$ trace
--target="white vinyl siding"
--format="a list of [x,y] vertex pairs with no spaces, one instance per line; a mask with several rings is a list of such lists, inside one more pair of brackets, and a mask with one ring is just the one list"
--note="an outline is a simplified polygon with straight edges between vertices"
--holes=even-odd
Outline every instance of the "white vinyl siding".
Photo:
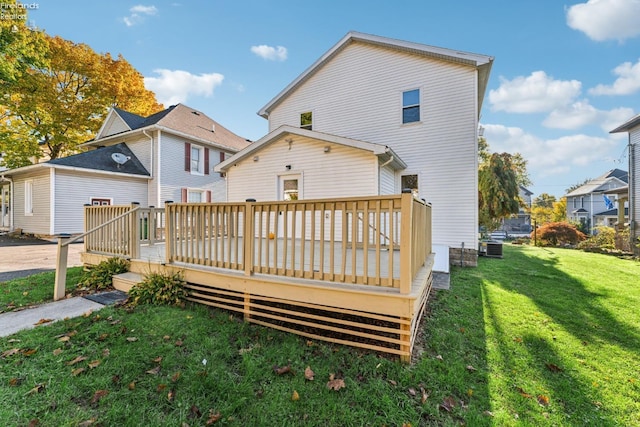
[[396,175],[395,171],[388,166],[380,168],[380,187],[379,194],[382,195],[397,194],[396,187]]
[[[260,150],[256,155],[259,161],[253,161],[254,156],[250,156],[229,169],[227,175],[229,201],[243,201],[248,198],[253,198],[259,201],[278,200],[278,179],[279,175],[298,174],[302,176],[300,191],[304,199],[377,195],[378,191],[378,182],[377,178],[378,160],[372,153],[353,148],[302,137],[292,137],[293,141],[290,148],[287,141],[290,137],[283,137]],[[325,154],[324,149],[327,144],[331,146],[330,151]],[[287,170],[285,165],[291,165],[291,169]]]
[[118,134],[130,130],[128,126],[114,111],[110,116],[108,122],[104,126],[103,132],[99,137],[106,137],[112,135]]
[[84,214],[84,205],[90,203],[92,197],[99,197],[105,199],[111,199],[113,205],[127,205],[133,202],[138,202],[143,207],[147,206],[147,180],[111,175],[87,173],[57,169],[55,181],[55,196],[56,204],[54,234],[67,233],[73,234],[83,232]]
[[[50,183],[50,173],[48,168],[43,168],[38,172],[14,178],[14,229],[20,229],[25,233],[41,235],[46,235],[50,234],[50,199],[49,195]],[[32,214],[25,216],[25,181],[32,181]]]
[[[210,172],[219,158],[219,151],[212,147],[202,146],[210,150],[209,159],[209,174],[197,175],[185,170],[185,143],[190,141],[178,137],[163,131],[161,138],[161,145],[160,166],[161,170],[160,179],[160,202],[163,203],[168,200],[179,202],[183,199],[181,193],[183,188],[194,188],[211,191],[211,198],[212,202],[222,202],[226,201],[225,190],[225,181],[219,174]],[[203,146],[195,142],[192,144]],[[204,157],[200,160],[204,163]]]
[[[312,107],[314,112],[313,129],[317,131],[390,146],[408,164],[407,169],[420,174],[419,196],[433,204],[433,243],[455,247],[477,247],[477,73],[474,67],[457,64],[356,42],[347,46],[272,110],[269,116],[270,132],[283,125],[299,126],[300,112]],[[402,92],[412,88],[421,88],[421,122],[403,126],[399,118]]]

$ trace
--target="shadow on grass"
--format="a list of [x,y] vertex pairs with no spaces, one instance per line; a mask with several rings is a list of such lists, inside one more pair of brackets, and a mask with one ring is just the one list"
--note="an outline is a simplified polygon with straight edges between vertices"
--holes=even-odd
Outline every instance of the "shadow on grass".
[[[536,370],[536,378],[519,378],[516,374],[511,380],[514,387],[505,393],[511,401],[519,401],[521,410],[526,407],[531,416],[543,422],[548,415],[546,406],[540,403],[535,391],[522,389],[517,384],[541,382],[554,397],[563,425],[581,426],[586,425],[610,426],[619,425],[614,415],[600,409],[600,401],[605,399],[592,385],[589,379],[580,374],[580,370],[563,368],[556,365],[570,364],[577,360],[576,354],[560,353],[561,344],[555,342],[555,324],[558,332],[565,331],[584,346],[596,345],[605,348],[617,346],[632,353],[637,353],[640,336],[638,329],[622,322],[608,309],[599,303],[612,292],[604,285],[595,292],[586,288],[583,282],[561,270],[556,252],[544,250],[535,254],[522,248],[514,247],[506,250],[505,259],[483,261],[492,265],[483,269],[486,279],[483,295],[487,321],[501,341],[495,347],[504,369],[503,374],[516,373],[525,359],[529,365],[529,370]],[[496,311],[505,309],[488,288],[490,284],[511,294],[525,296],[550,319],[551,325],[540,334],[533,333],[512,338],[502,325],[505,320],[505,312],[500,313],[501,319]],[[510,340],[522,339],[520,348]],[[540,323],[544,324],[547,320],[539,318]]]

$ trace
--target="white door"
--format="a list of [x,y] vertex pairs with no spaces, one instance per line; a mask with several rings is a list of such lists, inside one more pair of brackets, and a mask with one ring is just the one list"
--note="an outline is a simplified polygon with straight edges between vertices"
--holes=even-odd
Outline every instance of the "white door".
[[[300,174],[288,174],[278,176],[278,201],[293,201],[302,199],[302,178]],[[293,212],[280,211],[278,218],[278,237],[281,238],[285,236],[285,227],[287,237],[292,238],[295,230],[295,237],[299,238],[301,234],[301,225],[302,217],[301,212]]]

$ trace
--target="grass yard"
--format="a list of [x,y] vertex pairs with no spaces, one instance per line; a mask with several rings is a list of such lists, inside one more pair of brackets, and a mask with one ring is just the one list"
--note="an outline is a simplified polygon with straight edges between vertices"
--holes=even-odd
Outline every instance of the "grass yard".
[[[481,258],[478,269],[452,269],[452,290],[435,292],[423,324],[419,356],[411,366],[375,354],[317,342],[246,323],[229,313],[193,306],[184,309],[160,307],[106,308],[93,314],[48,325],[0,339],[0,426],[196,426],[213,425],[236,426],[458,426],[628,426],[640,423],[640,263],[576,251],[504,245],[504,259]],[[17,281],[0,284],[0,292],[8,286],[19,291]]]

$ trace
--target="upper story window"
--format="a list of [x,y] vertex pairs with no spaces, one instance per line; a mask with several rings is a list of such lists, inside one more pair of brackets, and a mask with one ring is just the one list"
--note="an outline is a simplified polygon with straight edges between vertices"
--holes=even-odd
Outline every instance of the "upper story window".
[[209,175],[209,149],[205,147],[191,144],[189,143],[185,143],[185,171],[198,175]]
[[300,128],[308,130],[312,130],[312,112],[310,111],[308,112],[301,113],[300,118]]
[[404,91],[402,94],[402,123],[409,123],[416,122],[420,121],[420,90],[415,88],[414,90]]

